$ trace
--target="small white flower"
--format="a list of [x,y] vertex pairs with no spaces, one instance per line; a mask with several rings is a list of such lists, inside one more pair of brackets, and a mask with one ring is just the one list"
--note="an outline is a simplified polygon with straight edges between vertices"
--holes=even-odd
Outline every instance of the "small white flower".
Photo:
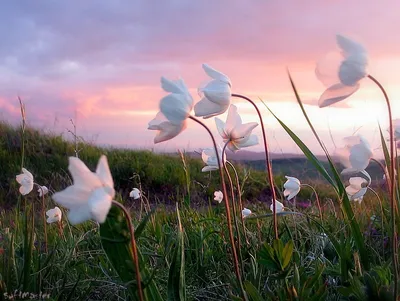
[[20,174],[16,176],[16,181],[22,186],[19,188],[19,192],[23,195],[26,195],[30,193],[33,189],[34,183],[33,175],[27,170],[28,169],[22,168],[22,174]]
[[46,212],[47,217],[48,215],[47,222],[48,223],[60,222],[62,217],[62,212],[59,207],[54,207],[56,208],[51,209]]
[[368,60],[367,53],[364,47],[358,43],[349,39],[341,35],[336,36],[337,43],[342,52],[338,53],[331,53],[322,60],[318,62],[315,73],[318,79],[328,87],[319,99],[319,107],[325,107],[345,99],[350,96],[358,90],[360,86],[359,81],[367,76],[367,70]]
[[344,138],[345,147],[339,148],[335,151],[341,162],[346,168],[340,174],[347,174],[360,172],[366,169],[369,163],[373,156],[373,153],[369,144],[367,140],[363,137],[359,135],[360,136],[351,136]]
[[215,120],[218,131],[222,138],[225,143],[229,142],[227,146],[231,151],[235,152],[242,148],[252,146],[258,144],[258,136],[250,134],[254,128],[258,126],[257,122],[252,122],[243,124],[240,116],[237,111],[237,107],[234,105],[230,105],[227,118],[226,123],[216,117]]
[[[276,200],[275,199],[276,208],[276,212],[279,213],[284,211],[284,205],[280,202]],[[273,211],[273,203],[271,203],[270,208],[271,211]]]
[[284,185],[285,190],[284,191],[284,196],[289,200],[293,198],[299,193],[301,184],[299,180],[297,178],[293,177],[285,176],[287,180]]
[[160,112],[159,111],[155,118],[148,123],[148,129],[151,130],[157,130],[158,132],[155,138],[154,139],[154,143],[158,143],[166,141],[171,139],[175,137],[181,133],[182,131],[186,129],[187,125],[187,120],[182,121],[180,124],[174,124],[167,120],[164,115]]
[[242,211],[242,218],[245,218],[251,215],[252,213],[250,209],[244,208]]
[[[203,162],[207,165],[202,168],[202,172],[214,171],[219,169],[218,165],[218,161],[214,147],[210,148],[203,149],[202,154],[201,154]],[[220,161],[222,167],[223,165],[221,161],[222,159],[222,148],[218,146],[218,157]],[[224,164],[226,161],[226,156],[224,156]]]
[[62,191],[55,193],[52,197],[55,202],[68,209],[68,218],[71,224],[75,225],[91,219],[103,224],[112,205],[112,201],[115,196],[114,184],[108,164],[107,157],[103,155],[99,160],[95,173],[90,171],[86,165],[78,158],[74,157],[69,157],[69,164],[68,168],[73,178],[73,184]]
[[351,200],[356,202],[361,203],[364,196],[367,191],[368,187],[362,185],[368,185],[368,181],[365,179],[361,177],[351,177],[349,180],[349,184],[350,185],[345,188],[346,192]]
[[49,192],[48,188],[45,186],[40,186],[37,191],[38,191],[39,195],[39,197],[41,197],[45,195]]
[[137,188],[133,188],[129,195],[130,197],[135,199],[135,200],[140,198],[140,196],[141,194],[139,189]]
[[204,118],[208,118],[224,113],[228,108],[230,104],[231,100],[231,87],[232,87],[230,79],[222,73],[212,68],[206,64],[203,64],[203,70],[213,79],[198,89],[200,95],[203,98],[194,106],[195,116],[201,116]]
[[223,198],[223,193],[220,191],[215,191],[214,194],[214,200],[219,202],[220,203],[222,202]]
[[193,99],[188,90],[183,80],[183,79],[172,81],[162,77],[161,82],[162,87],[166,92],[170,92],[170,94],[162,98],[160,102],[160,110],[163,114],[172,124],[177,125],[181,125],[183,121],[187,119],[193,107]]

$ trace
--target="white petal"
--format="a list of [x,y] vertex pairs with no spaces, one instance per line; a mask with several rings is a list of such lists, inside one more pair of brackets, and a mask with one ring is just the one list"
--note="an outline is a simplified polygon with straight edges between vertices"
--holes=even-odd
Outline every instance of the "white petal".
[[217,79],[230,85],[231,85],[230,79],[224,74],[214,69],[208,65],[207,64],[203,64],[202,66],[207,75],[214,79]]
[[52,199],[58,204],[66,208],[70,209],[74,207],[86,205],[91,192],[92,191],[84,189],[80,187],[73,185],[68,187],[62,191],[55,193],[52,195]]
[[317,62],[316,66],[315,73],[317,77],[325,86],[329,87],[339,82],[340,82],[339,75],[339,69],[344,59],[342,55],[336,51],[335,52],[331,52]]
[[90,190],[94,189],[93,188],[101,186],[101,182],[97,175],[89,170],[87,166],[78,158],[74,157],[69,157],[69,164],[68,168],[73,178],[74,185],[83,189]]
[[[108,187],[113,189],[114,185],[113,179],[109,168],[107,157],[104,155],[102,155],[99,160],[98,163],[96,170],[96,173],[104,185],[108,186]],[[112,199],[114,196],[115,195],[111,195]]]
[[70,210],[67,215],[68,219],[71,224],[72,225],[76,225],[89,220],[91,219],[91,213],[89,208],[86,203],[85,205],[81,206],[76,206],[70,209]]
[[251,122],[249,123],[242,124],[235,127],[234,127],[230,134],[230,137],[233,139],[239,139],[244,138],[249,136],[254,128],[258,126],[258,123],[254,122]]
[[161,113],[163,112],[158,112],[153,120],[151,120],[148,124],[148,129],[151,130],[159,130],[159,125],[164,122],[167,121],[166,117]]
[[367,184],[367,182],[364,178],[360,177],[351,177],[349,180],[350,185],[356,188],[361,189],[361,188],[363,184]]
[[356,57],[350,57],[341,63],[339,70],[339,78],[341,83],[347,86],[352,86],[356,85],[359,81],[367,75],[366,70],[366,65],[363,65],[362,62],[360,64],[360,59]]
[[208,165],[202,168],[202,172],[206,172],[218,170],[218,166],[214,166]]
[[225,127],[225,122],[224,122],[220,119],[217,117],[215,119],[216,126],[218,131],[220,135],[223,139],[227,139],[230,137],[228,137],[226,132],[225,129],[226,125]]
[[353,146],[350,152],[350,160],[351,166],[359,171],[366,169],[369,164],[370,160],[372,157],[372,152],[368,149],[367,149],[362,145],[357,145]]
[[196,116],[201,117],[208,118],[219,115],[223,113],[227,110],[229,105],[222,105],[212,102],[206,98],[204,96],[200,101],[196,103],[194,107],[195,115]]
[[[172,93],[180,94],[181,93],[185,93],[185,90],[182,90],[182,80],[178,81],[176,81],[168,80],[167,78],[163,77],[161,77],[161,87],[162,87],[164,91]],[[184,86],[184,83],[183,84]]]
[[32,184],[22,185],[19,189],[19,193],[20,191],[21,195],[26,195],[30,193],[33,189],[33,183]]
[[169,140],[175,137],[181,133],[187,126],[187,120],[185,120],[179,125],[175,125],[167,121],[160,124],[159,126],[160,130],[159,132],[154,139],[154,143],[158,143]]
[[339,83],[332,86],[325,90],[323,94],[321,95],[318,103],[320,108],[326,107],[343,100],[347,98],[356,92],[359,88],[359,83],[353,86],[346,86],[340,83]]
[[25,175],[29,180],[33,181],[33,177],[32,173],[30,173],[27,169],[23,168],[22,169],[24,175],[25,173]]
[[97,188],[99,189],[95,189],[89,198],[88,203],[88,207],[89,205],[91,215],[94,220],[100,223],[104,223],[104,221],[105,221],[112,204],[112,199],[108,193],[103,189],[101,188]]
[[187,105],[186,100],[186,96],[183,94],[169,94],[161,99],[160,104],[160,110],[165,117],[172,123],[177,125],[187,118],[190,112],[191,108]]
[[228,107],[231,102],[231,89],[229,85],[223,82],[215,80],[209,82],[206,86],[201,89],[201,91],[204,95],[207,98],[212,102]]
[[259,143],[257,135],[251,135],[246,138],[235,141],[235,142],[239,148],[241,148],[253,146],[258,144]]
[[237,111],[237,107],[234,105],[230,105],[228,112],[227,118],[225,126],[225,131],[228,136],[230,136],[231,131],[237,126],[242,125],[242,121],[240,116]]
[[356,53],[366,53],[366,50],[363,45],[352,40],[347,37],[343,36],[344,35],[337,34],[336,36],[336,40],[338,45],[342,50],[346,56],[349,55]]
[[287,179],[286,183],[294,183],[298,185],[296,186],[300,186],[301,184],[299,180],[300,179],[295,178],[297,177],[285,176],[286,180]]

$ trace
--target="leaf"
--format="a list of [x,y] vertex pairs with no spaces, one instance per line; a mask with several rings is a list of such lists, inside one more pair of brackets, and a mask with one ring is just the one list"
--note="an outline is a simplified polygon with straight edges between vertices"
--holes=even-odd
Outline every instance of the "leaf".
[[176,203],[176,209],[178,221],[178,229],[177,242],[173,253],[173,257],[169,271],[168,284],[168,291],[167,293],[169,301],[186,301],[185,272],[185,268],[184,245],[184,234],[179,212],[178,205]]
[[285,246],[283,250],[283,268],[286,268],[290,262],[291,259],[293,254],[293,249],[294,245],[292,240],[290,240]]
[[264,300],[261,296],[259,292],[255,286],[250,282],[249,281],[245,281],[244,284],[245,290],[247,294],[248,294],[252,301],[262,301]]

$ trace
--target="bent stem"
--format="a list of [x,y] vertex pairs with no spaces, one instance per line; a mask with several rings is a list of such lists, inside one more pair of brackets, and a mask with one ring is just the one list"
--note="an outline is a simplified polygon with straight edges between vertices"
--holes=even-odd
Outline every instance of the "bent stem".
[[118,207],[124,212],[126,220],[127,221],[130,233],[131,240],[131,244],[134,260],[136,279],[139,298],[140,301],[144,301],[143,293],[141,285],[141,279],[140,275],[139,262],[137,248],[135,237],[134,230],[131,218],[129,213],[127,210],[123,205],[118,202],[113,200],[112,204]]
[[233,217],[235,225],[235,229],[237,234],[237,249],[239,254],[238,254],[240,259],[239,263],[240,263],[241,272],[243,273],[243,260],[241,250],[241,239],[240,234],[237,217],[238,213],[237,211],[235,198],[233,181],[232,180],[231,176],[225,163],[225,151],[226,147],[230,141],[227,141],[223,147],[221,156],[222,156],[221,160],[224,168],[224,170],[228,178],[231,190]]
[[238,94],[232,94],[232,97],[235,97],[243,99],[251,103],[254,107],[259,117],[261,125],[264,144],[265,154],[266,165],[268,178],[270,185],[272,194],[273,202],[272,200],[273,208],[273,222],[275,239],[279,239],[278,230],[277,220],[276,207],[274,200],[277,200],[276,195],[274,183],[272,170],[272,166],[270,161],[266,133],[263,121],[262,116],[256,104],[249,98],[245,96]]
[[222,170],[221,162],[219,159],[218,148],[214,136],[210,130],[203,122],[192,116],[187,117],[204,127],[209,134],[212,140],[214,148],[216,153],[218,165],[218,169],[220,174],[222,188],[223,188],[224,201],[226,213],[228,230],[229,232],[229,236],[232,250],[233,260],[235,271],[236,276],[241,289],[242,294],[245,300],[247,300],[247,298],[243,285],[239,268],[238,258],[234,239],[230,211],[228,195]]
[[390,143],[390,191],[389,189],[390,197],[391,213],[392,225],[392,259],[393,263],[394,283],[394,299],[397,300],[398,290],[398,255],[397,236],[396,229],[395,212],[396,208],[395,191],[395,154],[394,131],[391,107],[389,99],[387,94],[385,90],[381,84],[372,76],[368,74],[368,78],[372,80],[379,88],[382,92],[384,96],[387,105],[389,121]]
[[241,188],[239,180],[238,174],[234,166],[231,162],[227,161],[225,162],[231,167],[234,172],[236,181],[237,189],[238,190],[240,214],[241,222],[245,239],[247,244],[249,244],[249,243],[246,230],[243,216],[241,213],[241,212],[243,209],[241,194]]
[[313,191],[315,195],[316,199],[317,206],[319,211],[319,215],[321,223],[322,226],[323,224],[323,216],[321,207],[319,197],[315,189],[311,185],[307,184],[301,184],[301,186],[305,186],[311,188]]

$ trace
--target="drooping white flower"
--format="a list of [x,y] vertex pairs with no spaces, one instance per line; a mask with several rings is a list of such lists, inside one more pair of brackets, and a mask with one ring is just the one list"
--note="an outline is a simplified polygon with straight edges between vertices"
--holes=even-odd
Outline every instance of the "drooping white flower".
[[[214,171],[219,169],[217,156],[214,147],[210,148],[203,149],[202,154],[201,154],[203,162],[207,165],[202,168],[202,172]],[[223,166],[221,161],[222,159],[222,148],[218,146],[218,157],[220,161],[221,165],[221,167]],[[224,156],[224,164],[226,161],[226,156]]]
[[223,113],[227,110],[230,104],[231,100],[231,87],[232,87],[230,79],[224,74],[212,68],[208,64],[203,64],[202,66],[204,70],[212,79],[204,85],[198,89],[199,93],[202,98],[194,107],[195,115],[201,117],[205,118],[209,118]]
[[[280,202],[276,200],[275,199],[276,208],[276,212],[279,213],[284,211],[284,205]],[[273,211],[273,203],[271,203],[270,208],[271,211]]]
[[288,180],[284,183],[284,188],[285,188],[284,192],[284,196],[289,200],[293,198],[299,193],[300,189],[300,182],[297,178],[293,177],[286,176],[284,177]]
[[141,194],[139,189],[137,188],[133,188],[129,195],[130,197],[135,199],[135,200],[140,198],[140,196]]
[[373,153],[369,144],[367,140],[360,135],[356,136],[344,137],[345,147],[336,149],[335,153],[339,158],[341,162],[346,168],[340,174],[348,174],[353,173],[360,172],[366,169],[369,163],[373,156]]
[[242,218],[245,218],[251,215],[252,213],[253,212],[249,209],[245,208],[242,210]]
[[350,200],[355,201],[361,203],[362,200],[364,196],[367,191],[368,187],[362,185],[368,185],[368,181],[365,179],[361,177],[351,177],[349,180],[349,184],[350,185],[345,188],[346,192],[348,195]]
[[100,223],[104,223],[111,206],[115,195],[114,184],[106,156],[102,155],[99,161],[95,172],[91,172],[88,168],[79,158],[73,157],[69,157],[69,164],[68,168],[73,178],[73,184],[62,191],[55,193],[52,197],[55,202],[68,209],[68,219],[72,225],[78,224],[91,219]]
[[181,133],[187,126],[187,120],[182,121],[180,124],[174,124],[167,120],[164,115],[160,112],[159,111],[155,118],[148,123],[148,129],[151,130],[157,130],[158,132],[154,139],[154,143],[158,143],[166,141],[171,139],[175,137]]
[[259,125],[255,122],[252,122],[243,124],[240,116],[237,111],[237,107],[234,105],[230,105],[227,118],[226,123],[217,117],[215,119],[216,125],[219,133],[223,139],[225,143],[229,142],[227,146],[231,151],[235,152],[242,148],[252,146],[258,144],[258,137],[250,132]]
[[191,111],[193,107],[193,99],[188,90],[183,80],[183,79],[172,81],[162,77],[161,82],[162,88],[167,92],[171,92],[167,96],[163,97],[160,102],[160,110],[165,117],[174,125],[178,125],[181,126],[182,122],[188,118]]
[[16,177],[16,181],[21,185],[19,189],[19,191],[22,195],[26,195],[30,193],[33,189],[34,183],[33,175],[27,170],[28,169],[22,168],[22,174],[17,175]]
[[341,35],[337,35],[336,40],[341,52],[337,53],[331,53],[317,63],[315,72],[318,79],[328,87],[319,99],[319,107],[325,107],[345,99],[350,96],[358,90],[360,86],[359,81],[367,76],[367,72],[368,58],[366,50],[362,45],[348,38]]
[[60,222],[62,217],[62,212],[59,207],[54,207],[56,208],[51,209],[46,212],[47,217],[48,215],[47,222],[48,223]]
[[45,186],[40,186],[37,191],[38,191],[39,195],[39,197],[41,197],[45,195],[49,192],[48,188]]
[[215,191],[214,194],[214,200],[219,202],[220,203],[222,202],[223,198],[223,193],[220,191]]

